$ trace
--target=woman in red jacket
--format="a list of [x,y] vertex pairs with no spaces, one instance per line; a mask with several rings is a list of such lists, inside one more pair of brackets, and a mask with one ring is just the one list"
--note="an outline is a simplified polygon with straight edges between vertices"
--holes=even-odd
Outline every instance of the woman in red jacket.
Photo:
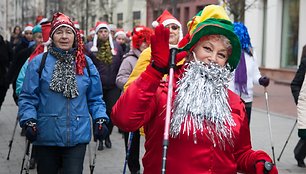
[[[169,146],[167,154],[166,174],[206,174],[210,173],[223,174],[235,174],[239,172],[251,174],[278,174],[277,170],[269,156],[264,151],[255,151],[251,149],[250,133],[243,103],[238,95],[227,89],[227,84],[239,61],[241,50],[239,39],[233,32],[233,26],[222,7],[213,5],[204,8],[188,25],[189,32],[179,45],[181,51],[180,55],[187,54],[186,63],[175,71],[173,86],[174,86],[173,107],[170,124],[170,131]],[[160,24],[155,30],[155,34],[151,39],[151,63],[138,79],[134,81],[113,107],[112,117],[114,124],[125,131],[134,131],[144,125],[146,137],[145,147],[146,151],[143,160],[144,174],[153,174],[160,173],[162,161],[162,147],[165,120],[168,83],[161,80],[168,66],[169,48],[169,30]],[[210,18],[206,17],[208,13]]]

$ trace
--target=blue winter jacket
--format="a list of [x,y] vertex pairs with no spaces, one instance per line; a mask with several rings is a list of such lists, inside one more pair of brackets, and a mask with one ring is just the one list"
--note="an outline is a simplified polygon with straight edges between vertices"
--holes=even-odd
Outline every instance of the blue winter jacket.
[[41,73],[41,77],[39,78],[38,70],[40,65],[43,53],[37,56],[29,63],[24,80],[18,103],[19,109],[18,114],[20,118],[20,126],[24,126],[27,120],[32,119],[37,120],[37,126],[38,134],[37,139],[34,143],[35,145],[54,146],[58,146],[65,147],[74,146],[81,143],[88,143],[91,139],[91,130],[90,115],[94,121],[96,118],[105,118],[108,122],[109,118],[106,114],[105,104],[102,98],[102,86],[99,74],[96,68],[90,58],[86,57],[87,62],[90,70],[90,77],[86,68],[84,68],[84,75],[76,75],[76,79],[78,88],[79,95],[73,99],[64,97],[62,93],[52,91],[49,87],[55,64],[56,58],[49,54],[46,59],[45,65]]

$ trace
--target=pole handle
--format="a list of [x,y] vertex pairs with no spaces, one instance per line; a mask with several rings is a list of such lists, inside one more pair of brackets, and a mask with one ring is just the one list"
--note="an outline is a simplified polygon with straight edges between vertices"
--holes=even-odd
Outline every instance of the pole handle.
[[178,49],[176,48],[172,48],[170,49],[169,64],[169,68],[174,68],[176,64],[175,63],[176,56],[178,52]]

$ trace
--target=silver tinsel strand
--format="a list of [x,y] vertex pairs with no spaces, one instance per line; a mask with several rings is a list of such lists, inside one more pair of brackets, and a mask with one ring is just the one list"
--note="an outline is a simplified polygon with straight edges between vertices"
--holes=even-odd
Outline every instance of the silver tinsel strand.
[[[211,140],[214,146],[218,145],[224,149],[226,141],[233,147],[233,138],[232,127],[236,125],[232,117],[230,107],[228,101],[227,85],[232,76],[229,65],[222,67],[214,63],[206,64],[197,61],[193,61],[188,64],[185,72],[182,78],[178,82],[178,88],[176,89],[177,95],[174,102],[173,111],[173,115],[170,124],[170,135],[173,137],[177,137],[180,133],[185,134],[186,132],[188,136],[192,135],[195,144],[197,141],[196,132],[200,131],[202,135],[206,131],[206,136]],[[181,130],[182,126],[184,130]]]

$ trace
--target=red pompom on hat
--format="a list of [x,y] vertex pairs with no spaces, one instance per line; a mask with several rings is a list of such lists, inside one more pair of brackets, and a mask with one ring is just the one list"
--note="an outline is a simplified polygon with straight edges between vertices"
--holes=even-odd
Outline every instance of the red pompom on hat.
[[93,52],[97,52],[98,50],[97,46],[98,34],[97,34],[99,30],[99,29],[104,28],[106,28],[108,30],[109,34],[109,40],[112,54],[115,55],[116,55],[116,51],[114,50],[114,46],[112,36],[110,30],[110,28],[107,22],[103,22],[99,21],[97,22],[96,23],[95,30],[95,34],[93,40],[93,44],[90,50]]
[[73,23],[69,17],[64,14],[60,12],[58,12],[54,14],[53,17],[51,24],[51,29],[50,33],[51,39],[55,31],[59,28],[64,26],[67,27],[71,28],[75,34],[77,50],[76,55],[76,72],[78,75],[82,75],[84,74],[83,69],[84,69],[86,65],[84,53],[84,46],[83,41],[82,41],[80,32],[75,28]]
[[164,10],[163,12],[156,20],[152,22],[152,26],[155,28],[156,27],[160,24],[163,24],[165,26],[169,24],[174,24],[178,25],[180,30],[179,33],[179,42],[183,37],[183,33],[181,24],[168,10]]

